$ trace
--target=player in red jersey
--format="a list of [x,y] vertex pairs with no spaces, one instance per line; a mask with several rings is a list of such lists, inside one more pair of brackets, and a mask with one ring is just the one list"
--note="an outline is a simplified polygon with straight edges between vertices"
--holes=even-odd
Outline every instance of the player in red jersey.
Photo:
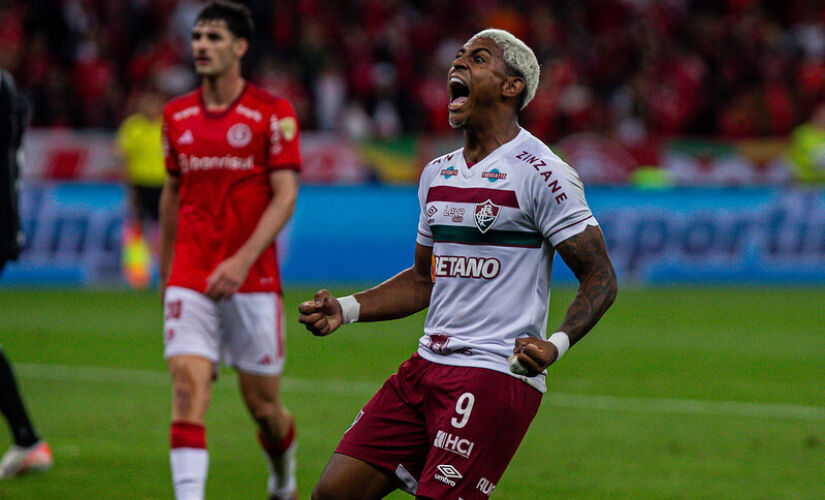
[[201,87],[166,104],[163,116],[164,155],[169,176],[161,196],[161,259],[160,274],[164,303],[164,353],[173,382],[170,462],[176,499],[203,499],[208,466],[204,421],[212,381],[221,358],[236,369],[246,407],[258,425],[258,435],[271,471],[267,487],[271,499],[296,499],[294,420],[279,399],[279,382],[284,360],[283,314],[275,238],[291,216],[297,195],[300,162],[297,120],[289,102],[258,89],[241,78],[241,60],[248,49],[254,26],[247,8],[227,1],[212,1],[201,10],[192,32],[191,47]]

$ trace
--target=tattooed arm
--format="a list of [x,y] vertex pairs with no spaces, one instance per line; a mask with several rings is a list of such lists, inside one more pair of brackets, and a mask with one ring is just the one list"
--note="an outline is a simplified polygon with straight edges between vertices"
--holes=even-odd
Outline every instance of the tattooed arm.
[[588,226],[586,230],[564,241],[555,248],[572,271],[580,283],[578,291],[567,312],[558,330],[567,333],[572,345],[582,338],[598,321],[613,302],[617,293],[617,284],[615,272],[606,250],[605,243],[601,230],[596,226]]
[[[576,276],[580,284],[577,292],[558,330],[567,333],[571,346],[582,338],[598,321],[614,301],[617,291],[617,283],[614,269],[607,253],[603,236],[598,226],[588,226],[584,231],[558,244],[556,250]],[[557,359],[558,350],[552,343],[533,337],[524,337],[516,340],[514,351],[519,361],[528,371],[529,377],[540,373]]]

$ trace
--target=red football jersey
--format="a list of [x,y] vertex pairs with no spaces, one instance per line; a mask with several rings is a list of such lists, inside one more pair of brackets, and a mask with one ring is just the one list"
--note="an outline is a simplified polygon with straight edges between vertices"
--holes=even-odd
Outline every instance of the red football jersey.
[[[180,177],[181,183],[175,252],[168,284],[205,292],[207,279],[218,264],[235,253],[250,237],[271,199],[272,193],[269,176],[275,170],[300,170],[299,129],[293,108],[287,100],[273,96],[247,82],[239,98],[226,111],[214,112],[206,110],[200,88],[171,101],[164,107],[163,120],[164,155],[168,172]],[[239,292],[281,292],[276,246],[274,242],[260,256],[251,268]]]

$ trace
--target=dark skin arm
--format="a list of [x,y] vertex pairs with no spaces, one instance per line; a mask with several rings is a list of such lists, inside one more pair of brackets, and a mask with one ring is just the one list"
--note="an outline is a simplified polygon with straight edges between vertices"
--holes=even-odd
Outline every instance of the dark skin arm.
[[[576,295],[569,307],[558,330],[567,333],[571,346],[580,340],[598,321],[614,301],[617,291],[617,282],[615,272],[606,250],[603,234],[598,226],[588,226],[584,231],[560,243],[555,249],[573,272],[580,284]],[[529,370],[528,376],[534,376],[540,373],[557,359],[558,349],[551,343],[535,337],[523,337],[516,340],[514,351],[522,365]]]
[[[433,284],[430,273],[432,257],[432,248],[416,244],[414,265],[373,288],[354,294],[360,305],[359,322],[388,320],[407,316],[428,307]],[[316,293],[313,300],[303,302],[299,307],[300,316],[299,320],[312,333],[317,336],[326,336],[336,330],[342,323],[341,303],[326,290],[322,289]]]

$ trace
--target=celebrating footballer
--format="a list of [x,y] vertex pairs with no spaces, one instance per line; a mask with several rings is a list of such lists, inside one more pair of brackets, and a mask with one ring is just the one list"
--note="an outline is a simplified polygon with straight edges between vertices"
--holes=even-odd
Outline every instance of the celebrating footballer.
[[[461,47],[448,73],[450,126],[463,130],[464,148],[431,161],[422,172],[419,187],[420,216],[413,265],[378,286],[347,297],[336,298],[324,289],[299,306],[301,322],[314,334],[325,337],[347,322],[397,319],[429,307],[418,349],[386,382],[362,410],[342,438],[314,490],[312,499],[378,499],[399,488],[421,499],[489,499],[538,410],[545,385],[546,370],[590,330],[613,302],[617,288],[615,274],[599,227],[586,202],[582,183],[575,171],[556,156],[546,145],[518,125],[517,113],[533,99],[539,79],[539,66],[532,50],[508,32],[492,29],[479,32]],[[546,337],[551,267],[557,251],[579,280],[579,289],[555,333]]]
[[292,214],[298,190],[297,172],[300,167],[297,119],[290,103],[253,86],[242,78],[240,66],[252,38],[253,24],[247,7],[221,0],[208,3],[201,11],[192,30],[191,46],[197,74],[201,77],[201,87],[166,104],[163,115],[164,154],[169,175],[161,196],[161,256],[160,277],[163,288],[165,357],[173,382],[170,462],[176,499],[197,500],[203,498],[208,466],[204,419],[210,397],[210,386],[221,358],[237,370],[243,398],[258,427],[259,439],[269,466],[268,494],[270,499],[297,499],[295,472],[295,428],[293,419],[279,399],[279,382],[284,360],[283,308],[274,239]]

